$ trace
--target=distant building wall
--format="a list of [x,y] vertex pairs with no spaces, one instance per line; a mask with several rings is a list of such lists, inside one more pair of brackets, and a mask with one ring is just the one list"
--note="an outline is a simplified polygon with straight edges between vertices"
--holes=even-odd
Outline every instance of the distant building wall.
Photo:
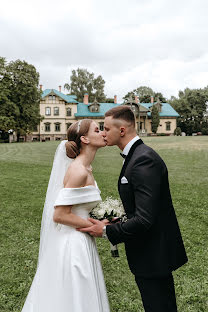
[[[80,117],[74,116],[78,113],[78,102],[71,96],[67,96],[61,92],[59,87],[59,91],[52,89],[47,89],[47,95],[44,95],[44,90],[42,99],[40,102],[40,113],[44,118],[40,123],[37,128],[31,134],[27,135],[27,141],[36,141],[59,140],[66,139],[66,135],[68,127],[73,123],[84,118],[90,118],[95,120],[98,124],[100,129],[103,130],[104,124],[104,112],[102,117],[96,116],[96,112],[93,116],[90,116],[91,109],[94,104],[85,104],[87,107],[86,116]],[[176,127],[176,117],[160,117],[160,123],[158,127],[157,133],[159,134],[163,133],[168,135],[172,135]],[[143,115],[136,119],[136,129],[140,135],[152,135],[151,124],[151,117],[147,116],[147,112],[145,116],[143,111]],[[102,106],[102,109],[106,107],[107,103],[100,103],[98,107]],[[69,102],[72,98],[73,103]],[[150,110],[146,108],[146,112]],[[88,97],[86,102],[88,103]],[[115,103],[114,105],[119,105]],[[24,137],[21,138],[24,140]]]

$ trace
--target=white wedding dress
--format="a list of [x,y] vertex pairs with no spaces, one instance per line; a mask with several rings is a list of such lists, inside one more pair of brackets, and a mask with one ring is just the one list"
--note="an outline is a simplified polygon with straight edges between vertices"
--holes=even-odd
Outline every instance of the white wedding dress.
[[[110,311],[103,274],[96,246],[95,239],[88,234],[79,232],[74,227],[53,223],[50,227],[49,235],[40,248],[41,252],[39,256],[39,261],[35,277],[24,305],[22,312],[108,312]],[[89,213],[101,199],[99,190],[97,186],[87,186],[79,188],[61,188],[56,196],[55,202],[53,206],[60,205],[73,205],[72,210],[73,213],[85,219],[89,218]]]

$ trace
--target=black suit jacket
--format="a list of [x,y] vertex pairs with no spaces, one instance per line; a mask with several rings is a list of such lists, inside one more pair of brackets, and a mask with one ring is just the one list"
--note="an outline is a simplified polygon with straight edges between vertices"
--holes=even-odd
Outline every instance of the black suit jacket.
[[[124,242],[129,266],[133,274],[145,277],[157,277],[165,276],[174,270],[186,263],[187,258],[172,201],[169,187],[168,172],[165,164],[158,154],[152,149],[145,145],[141,139],[134,143],[129,152],[122,168],[118,183],[118,188],[121,199],[129,221],[106,226],[106,231],[108,238],[113,245]],[[129,182],[122,185],[121,179],[124,175]]]

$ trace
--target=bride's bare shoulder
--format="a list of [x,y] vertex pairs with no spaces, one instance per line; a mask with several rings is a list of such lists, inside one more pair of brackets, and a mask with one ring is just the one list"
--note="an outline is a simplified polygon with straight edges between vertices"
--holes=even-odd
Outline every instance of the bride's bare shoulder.
[[64,187],[70,188],[74,188],[81,187],[85,186],[87,181],[88,175],[88,173],[85,167],[79,163],[78,163],[74,161],[70,166],[68,169],[64,179]]

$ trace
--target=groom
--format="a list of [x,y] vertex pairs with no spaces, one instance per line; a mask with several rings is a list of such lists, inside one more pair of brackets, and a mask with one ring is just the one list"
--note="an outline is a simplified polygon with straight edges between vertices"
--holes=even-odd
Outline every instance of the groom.
[[144,143],[136,134],[134,114],[128,106],[118,106],[106,112],[105,117],[105,125],[103,134],[108,146],[117,145],[123,152],[122,156],[124,161],[118,182],[118,188],[121,199],[128,218],[127,222],[119,222],[115,224],[104,225],[101,221],[90,219],[94,225],[88,228],[81,229],[82,232],[88,232],[92,235],[98,237],[106,237],[114,245],[124,242],[129,266],[135,277],[136,282],[140,291],[145,311],[148,312],[176,312],[177,310],[172,272],[187,262],[187,258],[171,198],[167,169],[165,164],[158,154]]

